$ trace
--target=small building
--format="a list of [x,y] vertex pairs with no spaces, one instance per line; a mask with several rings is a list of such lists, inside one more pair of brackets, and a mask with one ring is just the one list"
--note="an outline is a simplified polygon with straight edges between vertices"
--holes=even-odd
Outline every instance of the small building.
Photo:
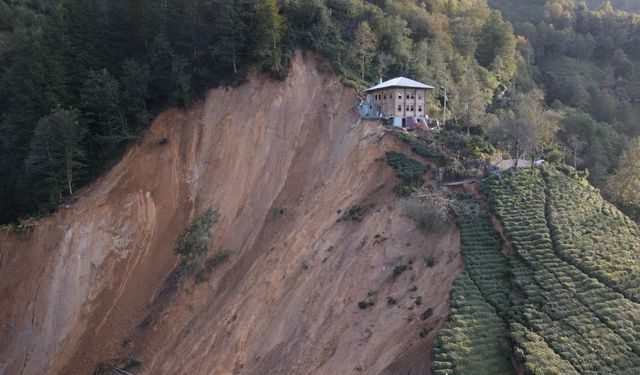
[[435,87],[403,77],[398,77],[378,84],[366,90],[367,95],[365,101],[361,107],[361,112],[362,116],[390,119],[393,119],[394,126],[403,126],[408,128],[416,123],[421,123],[426,124],[428,119],[427,110],[427,94]]

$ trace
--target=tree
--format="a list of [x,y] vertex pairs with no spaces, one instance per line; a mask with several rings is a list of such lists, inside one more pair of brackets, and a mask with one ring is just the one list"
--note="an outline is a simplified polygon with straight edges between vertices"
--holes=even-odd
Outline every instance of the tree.
[[614,73],[616,77],[628,78],[632,76],[634,71],[635,66],[628,58],[625,52],[621,49],[616,49],[613,53],[611,59],[611,63],[614,69]]
[[190,91],[190,78],[186,71],[186,64],[184,60],[174,52],[166,35],[162,34],[158,34],[154,39],[151,48],[149,59],[150,63],[149,88],[149,101],[153,106],[161,108],[168,105],[183,105],[189,103]]
[[361,71],[361,79],[364,80],[365,76],[365,69],[371,62],[375,54],[377,46],[377,39],[375,33],[373,33],[367,21],[363,21],[358,26],[355,32],[355,39],[357,50],[358,59],[360,63]]
[[92,135],[98,138],[99,143],[106,144],[108,149],[102,154],[109,154],[110,150],[124,140],[130,137],[127,126],[127,122],[121,109],[119,82],[105,69],[89,72],[88,78],[81,89],[81,108],[83,112],[83,119],[91,131]]
[[280,44],[284,34],[285,28],[285,19],[279,12],[277,0],[261,0],[256,3],[253,16],[254,24],[252,36],[254,44],[253,53],[255,57],[265,71],[280,72],[283,68],[282,60],[283,58]]
[[559,117],[555,112],[545,109],[543,103],[543,93],[539,90],[535,89],[525,94],[517,94],[514,99],[511,110],[502,116],[502,120],[493,132],[494,139],[497,141],[504,141],[511,145],[514,154],[515,164],[516,168],[518,165],[518,161],[523,152],[531,152],[532,157],[543,150],[554,147],[555,137],[559,127]]
[[247,18],[251,14],[249,0],[216,0],[214,4],[216,11],[216,19],[214,20],[218,36],[217,41],[214,46],[214,56],[224,63],[231,65],[234,74],[238,74],[238,62],[240,54],[246,46],[246,40]]
[[36,196],[48,196],[50,205],[59,204],[64,196],[73,194],[73,190],[78,184],[79,180],[86,172],[85,150],[80,146],[86,131],[78,122],[79,114],[77,110],[66,110],[58,108],[38,122],[31,144],[29,155],[25,163],[26,173],[33,184],[32,188]]
[[511,79],[516,70],[516,41],[511,24],[504,20],[499,11],[493,11],[482,28],[475,55],[477,60],[480,65],[493,71],[496,76],[501,83],[505,83]]
[[608,183],[609,191],[613,200],[622,206],[628,212],[632,214],[637,221],[640,210],[640,138],[636,138],[632,142],[629,148],[621,155],[617,171],[609,178]]
[[123,74],[121,78],[122,94],[122,101],[126,116],[139,125],[144,125],[148,121],[149,115],[149,111],[147,105],[147,101],[149,94],[149,83],[151,74],[149,64],[143,62],[137,59],[126,59],[123,65]]
[[462,81],[458,90],[458,94],[453,102],[454,104],[454,112],[461,124],[469,130],[472,127],[476,127],[481,125],[485,114],[486,106],[485,94],[483,93],[482,88],[478,80],[478,76],[474,68],[469,68],[463,77]]

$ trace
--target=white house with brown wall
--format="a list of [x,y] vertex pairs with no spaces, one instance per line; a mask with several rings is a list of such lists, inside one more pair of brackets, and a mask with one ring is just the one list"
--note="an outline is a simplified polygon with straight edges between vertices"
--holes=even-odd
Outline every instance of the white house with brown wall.
[[427,111],[427,95],[435,87],[403,77],[399,77],[380,83],[366,90],[367,97],[362,107],[361,113],[365,116],[383,118],[387,119],[394,118],[394,124],[400,123],[405,123],[406,119],[417,120],[425,120],[428,118]]

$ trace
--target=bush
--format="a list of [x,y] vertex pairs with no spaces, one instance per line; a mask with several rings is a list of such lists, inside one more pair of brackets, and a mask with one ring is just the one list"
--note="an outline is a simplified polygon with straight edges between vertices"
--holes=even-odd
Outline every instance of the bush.
[[349,221],[361,221],[363,218],[367,210],[367,208],[357,205],[353,205],[355,206],[350,207],[348,211],[343,214],[337,221],[338,222]]
[[415,197],[410,197],[403,200],[402,207],[403,215],[413,220],[417,226],[427,232],[437,231],[444,228],[445,224],[449,221],[448,208],[446,202],[441,202],[437,203],[433,201],[427,203],[426,200]]
[[392,275],[394,279],[401,275],[403,272],[407,270],[407,266],[405,265],[397,265],[399,266],[395,266],[393,269]]
[[425,263],[427,267],[433,267],[435,264],[435,259],[431,256],[429,256],[429,257],[425,259]]
[[207,251],[210,238],[210,230],[219,220],[219,215],[217,211],[212,208],[210,208],[193,223],[181,237],[175,250],[176,253],[187,259],[199,256],[205,254]]
[[564,156],[562,152],[558,150],[553,150],[546,154],[545,160],[550,163],[558,163],[562,160]]
[[405,155],[401,153],[391,151],[386,153],[388,164],[395,170],[397,175],[401,182],[396,188],[396,192],[400,195],[405,195],[409,192],[417,189],[422,185],[424,181],[423,177],[426,171],[426,166],[415,160],[409,158]]
[[389,306],[396,305],[397,301],[392,297],[390,296],[388,297],[387,298],[387,303]]

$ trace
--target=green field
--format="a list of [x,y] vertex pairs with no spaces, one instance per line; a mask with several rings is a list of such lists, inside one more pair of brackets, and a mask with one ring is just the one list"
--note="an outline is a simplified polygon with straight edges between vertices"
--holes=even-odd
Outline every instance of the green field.
[[[501,256],[499,242],[490,241],[496,236],[487,218],[482,217],[472,221],[459,219],[463,248],[464,272],[454,284],[451,318],[443,330],[434,355],[434,370],[440,359],[448,359],[449,373],[485,373],[480,370],[470,371],[464,369],[482,369],[487,360],[475,353],[473,363],[455,356],[461,353],[474,353],[478,347],[485,347],[488,353],[499,352],[532,374],[640,374],[640,308],[639,299],[640,231],[637,225],[604,200],[597,191],[580,178],[571,177],[556,169],[547,167],[541,170],[523,170],[493,177],[483,181],[482,190],[489,198],[491,208],[500,219],[514,251],[513,256]],[[443,339],[451,337],[466,338],[452,345]],[[497,327],[508,329],[508,339]],[[493,373],[504,373],[505,367],[501,367]],[[484,342],[477,337],[484,331]],[[469,313],[474,308],[477,314]]]
[[[452,290],[452,306],[449,320],[441,330],[434,346],[433,373],[442,375],[447,374],[478,374],[497,375],[514,373],[510,360],[510,351],[508,342],[509,332],[506,318],[511,306],[508,300],[509,288],[507,275],[508,267],[508,259],[500,252],[501,246],[499,237],[493,230],[489,216],[485,211],[476,216],[458,217],[457,221],[461,231],[462,247],[465,270],[454,282]],[[470,204],[475,204],[469,197],[460,199],[470,200]]]

